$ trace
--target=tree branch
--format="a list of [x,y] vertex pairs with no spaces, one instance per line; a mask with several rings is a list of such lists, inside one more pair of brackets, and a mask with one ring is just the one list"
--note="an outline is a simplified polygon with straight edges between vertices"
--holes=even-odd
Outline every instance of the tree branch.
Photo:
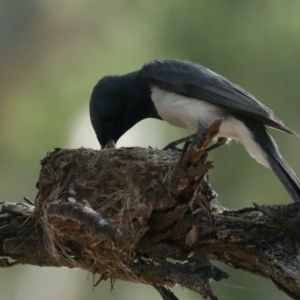
[[[217,205],[214,200],[216,196],[207,181],[207,172],[213,165],[207,161],[205,149],[217,132],[222,121],[218,120],[208,128],[201,129],[191,144],[187,144],[183,153],[140,148],[126,149],[110,149],[99,151],[89,149],[65,150],[58,149],[43,159],[35,204],[13,203],[2,202],[0,217],[0,267],[8,267],[18,263],[45,266],[63,266],[80,268],[101,275],[101,279],[112,278],[153,285],[165,300],[174,300],[178,298],[167,288],[179,284],[200,294],[205,298],[217,299],[209,283],[210,279],[218,281],[228,277],[226,273],[211,264],[210,259],[218,260],[232,266],[270,279],[282,290],[294,299],[300,299],[300,266],[297,256],[299,252],[299,226],[300,204],[255,206],[239,210],[227,210]],[[11,263],[7,258],[15,259]]]

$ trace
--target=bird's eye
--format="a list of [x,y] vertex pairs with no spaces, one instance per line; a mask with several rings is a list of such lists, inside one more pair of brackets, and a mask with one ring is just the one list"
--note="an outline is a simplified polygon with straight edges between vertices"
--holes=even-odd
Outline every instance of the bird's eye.
[[104,115],[103,121],[105,126],[110,126],[112,125],[114,121],[114,117],[113,115],[109,113],[109,114]]

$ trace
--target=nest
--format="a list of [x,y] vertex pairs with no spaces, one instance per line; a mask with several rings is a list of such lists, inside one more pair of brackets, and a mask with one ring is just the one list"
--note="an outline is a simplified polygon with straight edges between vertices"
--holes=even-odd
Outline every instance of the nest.
[[[101,275],[101,279],[118,279],[149,284],[156,284],[173,286],[176,282],[171,276],[158,276],[156,272],[174,273],[178,268],[177,264],[170,263],[167,259],[187,260],[190,255],[188,248],[195,240],[199,231],[210,231],[212,223],[210,203],[216,196],[209,185],[206,174],[212,163],[206,161],[207,154],[204,150],[214,134],[209,132],[208,137],[196,140],[183,152],[136,148],[111,149],[99,151],[90,149],[64,150],[59,149],[50,153],[41,162],[42,168],[37,186],[39,190],[35,203],[35,218],[42,224],[45,244],[52,256],[67,262],[67,265],[81,268]],[[193,217],[200,212],[205,220],[203,228],[195,227]],[[202,273],[198,271],[199,278],[195,277],[195,270],[190,274],[197,281],[207,284],[207,280],[203,280]],[[180,243],[182,249],[176,254],[169,245]],[[187,268],[180,276],[185,277],[191,270]],[[195,290],[199,292],[202,288],[200,283]],[[194,261],[184,266],[192,268]],[[209,277],[217,277],[216,272]],[[167,263],[169,269],[163,270]]]

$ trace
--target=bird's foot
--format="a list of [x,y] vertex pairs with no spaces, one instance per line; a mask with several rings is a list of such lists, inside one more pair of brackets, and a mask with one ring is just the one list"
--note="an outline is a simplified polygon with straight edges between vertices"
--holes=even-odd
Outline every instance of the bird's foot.
[[228,142],[228,139],[223,137],[221,137],[217,139],[217,142],[206,148],[206,152],[209,152],[215,149],[224,145]]
[[168,149],[179,151],[181,152],[182,150],[176,147],[177,146],[182,143],[187,142],[191,142],[191,140],[193,140],[196,136],[196,134],[192,134],[194,135],[190,135],[186,137],[176,140],[170,143],[163,148],[163,150],[170,150]]

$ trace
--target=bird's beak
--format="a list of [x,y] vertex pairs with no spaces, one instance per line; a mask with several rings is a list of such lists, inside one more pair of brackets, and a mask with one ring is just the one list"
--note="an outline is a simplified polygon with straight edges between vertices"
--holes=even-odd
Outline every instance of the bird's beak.
[[104,147],[101,148],[103,149],[111,149],[116,148],[116,144],[115,143],[112,139],[108,141]]

